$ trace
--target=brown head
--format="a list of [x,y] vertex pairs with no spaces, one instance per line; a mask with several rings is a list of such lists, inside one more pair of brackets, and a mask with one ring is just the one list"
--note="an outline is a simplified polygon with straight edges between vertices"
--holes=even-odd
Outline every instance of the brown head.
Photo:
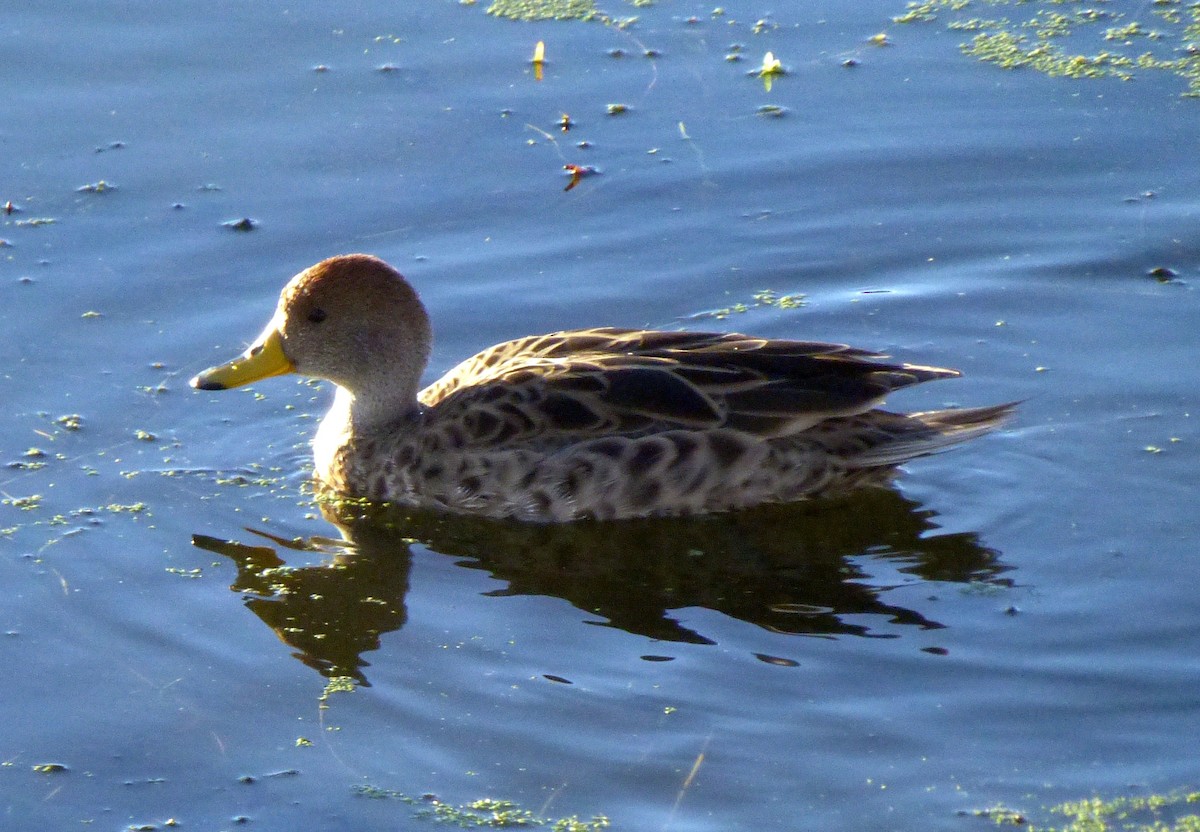
[[415,404],[418,382],[428,360],[432,337],[429,319],[416,292],[396,270],[378,258],[362,253],[329,258],[296,275],[283,289],[274,318],[243,355],[223,365],[206,370],[191,380],[192,387],[207,390],[227,389],[290,372],[331,380],[373,409],[389,409],[397,416]]

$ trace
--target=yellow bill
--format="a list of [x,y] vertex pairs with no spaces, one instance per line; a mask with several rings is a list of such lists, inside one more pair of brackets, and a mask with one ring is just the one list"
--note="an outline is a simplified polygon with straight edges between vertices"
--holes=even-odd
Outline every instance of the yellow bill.
[[205,370],[190,380],[190,386],[202,390],[218,390],[229,389],[295,371],[295,367],[285,354],[281,335],[276,327],[270,326],[242,355],[227,363]]

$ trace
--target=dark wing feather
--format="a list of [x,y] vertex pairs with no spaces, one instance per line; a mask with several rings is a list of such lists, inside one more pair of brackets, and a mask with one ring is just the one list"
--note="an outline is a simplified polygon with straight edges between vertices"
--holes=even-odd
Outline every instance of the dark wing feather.
[[734,334],[597,329],[530,337],[497,345],[467,360],[420,394],[422,402],[467,445],[498,444],[537,438],[544,441],[588,435],[631,435],[673,428],[698,429],[732,427],[769,437],[802,431],[827,418],[850,415],[872,409],[890,391],[927,380],[957,376],[956,370],[881,362],[879,354],[836,344],[763,339]]
[[605,386],[598,397],[604,405],[621,412],[635,413],[656,420],[698,427],[713,427],[720,423],[723,415],[713,400],[698,386],[673,373],[670,365],[632,366],[613,366],[610,370],[601,363],[600,374]]

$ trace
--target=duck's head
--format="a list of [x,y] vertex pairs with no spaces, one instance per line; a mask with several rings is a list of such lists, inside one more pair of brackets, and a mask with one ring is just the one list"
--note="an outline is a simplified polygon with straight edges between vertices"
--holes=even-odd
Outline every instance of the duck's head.
[[228,389],[289,372],[331,380],[355,396],[394,408],[408,406],[415,402],[416,388],[429,356],[431,337],[430,321],[416,292],[396,270],[378,258],[362,253],[329,258],[296,275],[283,290],[274,316],[254,343],[240,356],[227,363],[204,371],[191,379],[190,386],[203,390]]

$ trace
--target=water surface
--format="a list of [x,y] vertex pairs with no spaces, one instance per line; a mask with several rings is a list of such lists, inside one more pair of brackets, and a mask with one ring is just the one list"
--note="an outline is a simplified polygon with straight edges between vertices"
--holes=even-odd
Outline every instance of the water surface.
[[[961,36],[940,25],[896,26],[897,3],[804,3],[750,10],[658,2],[627,31],[595,23],[498,21],[477,5],[349,3],[303,10],[270,4],[126,4],[118,10],[49,2],[5,15],[0,194],[17,208],[0,229],[1,458],[0,657],[6,668],[0,811],[13,829],[179,823],[188,828],[421,828],[410,805],[359,795],[358,786],[461,804],[485,796],[510,799],[545,817],[608,815],[615,829],[961,829],[978,822],[958,815],[1001,802],[1032,812],[1063,799],[1195,786],[1196,695],[1197,299],[1200,106],[1169,73],[1087,81],[1000,70],[959,55]],[[903,393],[892,404],[909,409],[1026,400],[1012,429],[909,467],[897,490],[741,516],[602,529],[507,528],[395,514],[325,518],[306,491],[308,442],[329,390],[287,377],[226,394],[193,393],[185,379],[242,348],[264,323],[286,278],[320,258],[357,249],[386,257],[419,287],[436,325],[430,380],[476,350],[507,337],[585,325],[689,327],[839,341],[965,372],[963,378]],[[750,72],[770,49],[790,70],[767,90]],[[545,79],[535,81],[529,60],[538,39],[547,43]],[[564,163],[598,169],[567,192]]]

